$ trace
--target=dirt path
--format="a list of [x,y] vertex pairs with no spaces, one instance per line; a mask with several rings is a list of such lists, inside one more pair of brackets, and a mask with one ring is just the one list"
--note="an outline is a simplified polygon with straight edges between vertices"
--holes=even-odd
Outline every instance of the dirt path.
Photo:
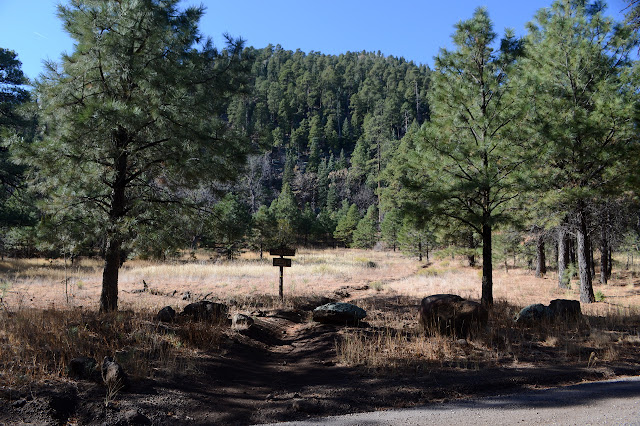
[[[165,371],[159,370],[153,379],[134,381],[130,389],[118,393],[106,402],[104,385],[89,381],[50,383],[15,392],[0,389],[0,424],[19,424],[24,421],[39,424],[134,424],[137,417],[156,425],[252,424],[312,419],[341,414],[420,406],[440,407],[443,402],[497,395],[543,387],[578,383],[584,380],[601,380],[615,376],[640,374],[639,362],[596,367],[552,361],[488,367],[479,364],[474,368],[457,368],[436,362],[424,369],[408,371],[385,370],[370,370],[363,367],[347,367],[336,364],[336,342],[343,328],[309,321],[310,309],[302,310],[258,312],[254,313],[255,325],[241,332],[230,332],[221,350],[204,353],[178,362],[180,367]],[[373,309],[383,306],[385,312],[392,309],[412,311],[416,308],[399,300],[397,296],[383,297],[370,291],[348,288],[349,298],[359,298]],[[469,414],[468,421],[474,423],[474,414]]]

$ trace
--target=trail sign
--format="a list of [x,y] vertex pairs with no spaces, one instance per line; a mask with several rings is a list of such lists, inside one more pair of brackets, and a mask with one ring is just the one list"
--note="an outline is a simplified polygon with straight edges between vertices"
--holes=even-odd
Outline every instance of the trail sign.
[[275,256],[295,256],[295,249],[287,248],[275,248],[277,249],[273,249],[269,250],[270,255]]
[[284,267],[291,267],[292,261],[289,259],[284,258],[284,256],[295,256],[295,249],[288,248],[284,247],[280,247],[269,250],[270,255],[275,256],[281,256],[278,258],[273,258],[273,266],[277,266],[280,270],[279,283],[279,296],[281,300],[284,300],[283,291],[283,273]]
[[273,266],[286,267],[291,267],[292,262],[291,259],[285,258],[274,258],[273,261]]

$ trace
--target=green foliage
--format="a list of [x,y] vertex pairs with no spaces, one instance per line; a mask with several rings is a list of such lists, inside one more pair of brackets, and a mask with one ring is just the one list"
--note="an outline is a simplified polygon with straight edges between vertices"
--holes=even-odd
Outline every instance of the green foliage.
[[[334,238],[345,245],[347,247],[351,246],[353,239],[353,234],[360,220],[360,214],[356,205],[354,203],[348,207],[348,210],[341,215],[338,219],[334,233]],[[343,210],[344,212],[344,205]]]
[[521,190],[519,175],[527,149],[527,140],[516,125],[523,116],[523,110],[517,102],[519,87],[512,74],[518,44],[511,34],[507,33],[500,52],[494,52],[492,45],[497,38],[485,8],[478,8],[470,20],[458,22],[453,38],[456,51],[441,50],[437,58],[430,97],[431,121],[423,130],[416,144],[419,164],[428,173],[428,178],[415,183],[422,197],[428,200],[432,215],[445,217],[463,224],[483,237],[483,303],[492,304],[491,228],[504,220],[510,214],[509,203]]
[[96,226],[86,230],[105,239],[105,267],[101,310],[117,310],[117,272],[127,245],[135,245],[137,239],[150,234],[137,232],[143,226],[150,230],[166,228],[168,219],[180,220],[178,214],[167,214],[173,207],[186,204],[182,188],[194,188],[198,184],[233,180],[246,155],[246,146],[221,118],[231,98],[245,83],[245,64],[239,59],[243,43],[229,39],[228,50],[220,52],[198,32],[198,22],[204,12],[203,6],[180,11],[177,0],[104,2],[86,0],[59,7],[59,14],[65,29],[75,40],[74,52],[63,56],[61,64],[48,63],[46,75],[36,84],[45,134],[31,149],[30,163],[38,170],[38,188],[50,199],[46,207],[59,221],[86,221]]
[[253,214],[251,232],[249,241],[252,248],[262,251],[277,246],[274,242],[276,230],[276,219],[268,207],[261,205],[254,215]]
[[368,209],[364,217],[358,221],[357,227],[353,230],[352,239],[353,240],[352,247],[359,248],[368,249],[372,248],[378,242],[378,224],[377,219],[378,215],[375,205],[371,205]]
[[388,247],[392,247],[394,252],[399,242],[399,236],[402,226],[402,218],[399,210],[395,209],[385,214],[385,215],[380,225],[381,237]]
[[577,218],[569,223],[576,233],[581,301],[587,303],[594,301],[591,275],[588,269],[588,236],[591,228],[588,205],[597,200],[601,202],[620,194],[636,172],[637,134],[636,122],[637,96],[637,83],[631,65],[631,54],[637,45],[637,38],[627,26],[615,24],[603,15],[605,5],[599,1],[592,2],[565,0],[553,2],[552,7],[539,11],[529,27],[526,58],[523,62],[529,92],[526,96],[535,107],[532,126],[538,135],[535,139],[539,189],[542,194],[546,213],[552,215],[558,211],[560,218],[571,217]]
[[230,193],[216,204],[210,220],[210,225],[207,234],[213,241],[215,249],[228,259],[232,259],[241,252],[245,244],[245,237],[251,227],[251,217],[247,207],[239,202],[236,196]]
[[609,194],[621,188],[621,181],[629,172],[630,149],[635,142],[637,134],[634,121],[637,98],[637,82],[632,81],[630,56],[637,41],[627,27],[617,25],[603,15],[604,7],[600,2],[589,3],[565,0],[553,2],[552,7],[539,11],[529,28],[526,58],[523,62],[529,90],[527,97],[536,107],[534,126],[539,135],[536,149],[542,174],[540,181],[550,189],[545,200],[553,209],[572,210],[579,203],[598,195]]
[[269,209],[276,221],[276,231],[273,242],[277,246],[289,246],[295,244],[298,227],[300,223],[300,211],[298,208],[297,203],[289,185],[285,183],[278,198],[273,201]]

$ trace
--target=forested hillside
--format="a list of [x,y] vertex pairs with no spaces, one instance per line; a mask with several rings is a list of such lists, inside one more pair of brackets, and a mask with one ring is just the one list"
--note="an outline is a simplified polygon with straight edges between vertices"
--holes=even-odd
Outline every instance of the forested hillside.
[[[582,302],[594,301],[592,282],[599,252],[601,280],[605,283],[611,273],[613,252],[637,254],[640,237],[640,209],[638,205],[638,95],[637,30],[606,17],[603,3],[559,0],[533,17],[525,37],[497,33],[485,8],[455,26],[454,49],[439,51],[433,68],[374,52],[349,52],[336,56],[315,52],[289,51],[273,45],[258,50],[232,38],[221,51],[206,43],[194,50],[201,38],[196,26],[203,8],[179,12],[176,2],[153,3],[153,13],[136,10],[121,15],[94,5],[91,21],[80,6],[60,9],[65,28],[77,40],[76,51],[51,64],[30,92],[20,70],[19,53],[2,49],[1,158],[2,256],[104,256],[106,281],[117,281],[117,268],[131,257],[168,258],[182,250],[213,249],[229,260],[245,249],[263,250],[280,245],[401,249],[422,259],[435,246],[443,253],[466,255],[473,266],[482,255],[483,302],[490,306],[493,263],[509,268],[518,258],[543,275],[549,263],[558,268],[560,287],[575,273],[580,277]],[[112,309],[110,295],[102,308]]]

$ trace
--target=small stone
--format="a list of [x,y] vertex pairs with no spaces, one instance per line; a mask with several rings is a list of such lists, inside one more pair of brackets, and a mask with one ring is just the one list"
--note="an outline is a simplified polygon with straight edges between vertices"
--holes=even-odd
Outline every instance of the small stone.
[[232,328],[237,329],[247,329],[251,327],[254,323],[254,322],[253,318],[247,315],[240,313],[238,313],[233,316],[232,321]]
[[124,418],[129,425],[147,425],[151,424],[151,420],[137,409],[130,409],[124,413]]
[[160,310],[156,316],[156,320],[161,322],[165,322],[169,323],[174,321],[175,319],[176,313],[174,309],[170,306],[165,306]]
[[69,377],[77,379],[90,379],[92,376],[98,361],[91,357],[78,357],[70,360],[68,366],[67,373]]
[[12,406],[15,408],[21,408],[27,403],[26,399],[22,398],[18,400],[17,400],[12,403]]
[[127,376],[124,371],[120,364],[116,362],[113,358],[108,356],[103,359],[102,367],[101,370],[103,379],[106,385],[114,390],[117,390],[125,388],[127,384]]

